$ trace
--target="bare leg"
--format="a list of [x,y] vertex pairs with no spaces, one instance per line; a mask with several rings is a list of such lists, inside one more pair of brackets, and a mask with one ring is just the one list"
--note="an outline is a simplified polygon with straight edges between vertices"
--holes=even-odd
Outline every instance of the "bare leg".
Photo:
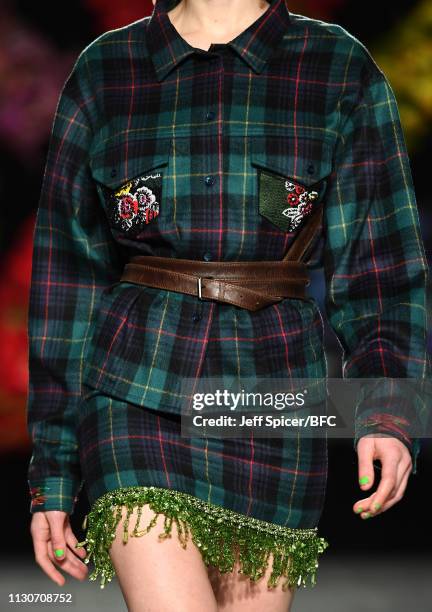
[[272,556],[270,555],[268,568],[264,576],[256,582],[251,581],[249,577],[238,573],[239,565],[237,560],[233,572],[221,574],[217,568],[209,566],[208,573],[220,612],[265,612],[269,610],[273,612],[290,612],[295,592],[294,588],[283,591],[281,585],[284,580],[282,576],[277,587],[270,590],[267,586],[267,581],[271,573]]
[[[129,612],[203,612],[217,612],[218,608],[204,561],[199,550],[189,536],[186,548],[182,547],[178,538],[177,525],[173,522],[170,538],[159,540],[158,534],[163,533],[164,515],[160,514],[155,525],[142,537],[129,537],[125,545],[122,540],[122,521],[119,523],[114,541],[110,550],[110,555],[115,569],[119,584]],[[139,529],[144,529],[155,515],[148,505],[143,506]],[[136,520],[136,508],[129,518],[129,534],[132,530]],[[123,519],[127,511],[123,506]]]

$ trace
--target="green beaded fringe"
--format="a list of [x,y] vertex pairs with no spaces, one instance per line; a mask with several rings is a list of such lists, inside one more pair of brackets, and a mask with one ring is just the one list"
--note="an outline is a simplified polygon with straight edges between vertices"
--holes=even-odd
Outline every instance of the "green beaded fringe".
[[[329,545],[325,539],[317,536],[317,528],[298,529],[285,527],[243,515],[234,511],[201,500],[191,495],[176,490],[146,486],[119,488],[106,493],[98,499],[84,519],[82,527],[87,530],[85,540],[79,543],[77,547],[86,546],[87,554],[84,561],[87,565],[92,557],[95,568],[88,580],[95,580],[101,574],[101,588],[116,575],[109,553],[110,546],[115,537],[116,528],[122,517],[122,506],[127,506],[127,514],[123,524],[123,543],[127,542],[128,536],[139,537],[147,533],[156,523],[158,514],[165,514],[164,532],[157,536],[161,539],[170,537],[173,520],[177,526],[179,541],[184,549],[187,544],[190,529],[192,539],[199,549],[206,564],[216,566],[221,573],[232,572],[236,559],[236,547],[239,551],[239,572],[248,575],[254,582],[265,574],[270,554],[273,554],[272,572],[267,583],[269,588],[276,587],[281,576],[288,578],[282,585],[283,591],[292,586],[307,586],[307,579],[313,587],[316,582],[316,570],[318,566],[318,557]],[[143,507],[146,503],[156,513],[145,529],[138,529]],[[135,506],[138,506],[136,524],[129,534],[129,518]]]

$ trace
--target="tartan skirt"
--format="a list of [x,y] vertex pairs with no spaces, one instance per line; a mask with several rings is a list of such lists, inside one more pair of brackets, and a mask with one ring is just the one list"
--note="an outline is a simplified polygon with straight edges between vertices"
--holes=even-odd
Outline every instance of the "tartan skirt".
[[[318,525],[324,501],[327,476],[327,439],[313,437],[247,438],[181,437],[181,415],[128,402],[88,387],[81,402],[77,432],[81,465],[86,491],[91,507],[83,522],[86,537],[78,546],[86,546],[87,554],[85,562],[93,561],[94,569],[88,579],[95,580],[99,575],[101,588],[116,574],[109,555],[109,549],[122,515],[122,505],[129,509],[123,521],[123,540],[145,534],[152,527],[140,524],[140,510],[145,503],[157,514],[165,514],[165,537],[170,533],[173,521],[177,526],[180,545],[186,546],[189,535],[199,548],[206,564],[216,566],[222,572],[232,571],[238,554],[241,572],[258,581],[272,561],[272,572],[267,584],[271,588],[276,587],[283,576],[282,588],[315,585],[319,555],[328,547],[328,542],[318,535]],[[138,518],[133,526],[129,524],[129,516],[137,508]]]

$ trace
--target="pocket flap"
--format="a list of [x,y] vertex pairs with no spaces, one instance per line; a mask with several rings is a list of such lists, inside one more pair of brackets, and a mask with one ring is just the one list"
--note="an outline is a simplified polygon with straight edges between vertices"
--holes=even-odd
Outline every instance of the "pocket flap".
[[89,163],[92,175],[95,180],[112,189],[116,189],[125,183],[142,175],[155,168],[163,166],[168,164],[171,147],[171,138],[159,139],[122,140],[118,139],[97,152],[90,155]]
[[304,185],[310,186],[320,181],[330,174],[332,170],[332,148],[330,144],[320,139],[301,136],[297,138],[293,135],[286,137],[269,135],[250,138],[249,142],[251,163],[288,178],[294,179]]

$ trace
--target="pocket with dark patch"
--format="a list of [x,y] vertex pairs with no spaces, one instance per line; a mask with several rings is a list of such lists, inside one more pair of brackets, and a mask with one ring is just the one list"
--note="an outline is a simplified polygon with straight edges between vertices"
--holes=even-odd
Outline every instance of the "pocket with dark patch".
[[117,190],[110,190],[104,188],[107,200],[107,213],[111,225],[120,231],[130,233],[138,231],[156,219],[159,214],[162,200],[162,170],[144,174],[133,179],[122,185]]
[[302,138],[286,138],[271,136],[251,138],[251,163],[256,169],[258,208],[258,213],[267,220],[284,232],[295,232],[303,224],[313,211],[315,206],[322,201],[325,195],[328,176],[331,172],[331,149],[328,144],[318,139]]
[[129,142],[127,148],[124,142],[109,145],[104,149],[92,156],[90,164],[93,176],[97,182],[99,191],[111,228],[125,235],[134,236],[149,227],[156,227],[163,215],[165,226],[169,223],[168,212],[165,208],[164,198],[166,199],[165,189],[171,143],[171,139],[148,139]]
[[321,200],[325,185],[321,183],[309,187],[289,177],[285,177],[259,167],[258,172],[258,183],[259,213],[283,230],[289,232],[296,230],[303,221],[312,212],[314,203]]

